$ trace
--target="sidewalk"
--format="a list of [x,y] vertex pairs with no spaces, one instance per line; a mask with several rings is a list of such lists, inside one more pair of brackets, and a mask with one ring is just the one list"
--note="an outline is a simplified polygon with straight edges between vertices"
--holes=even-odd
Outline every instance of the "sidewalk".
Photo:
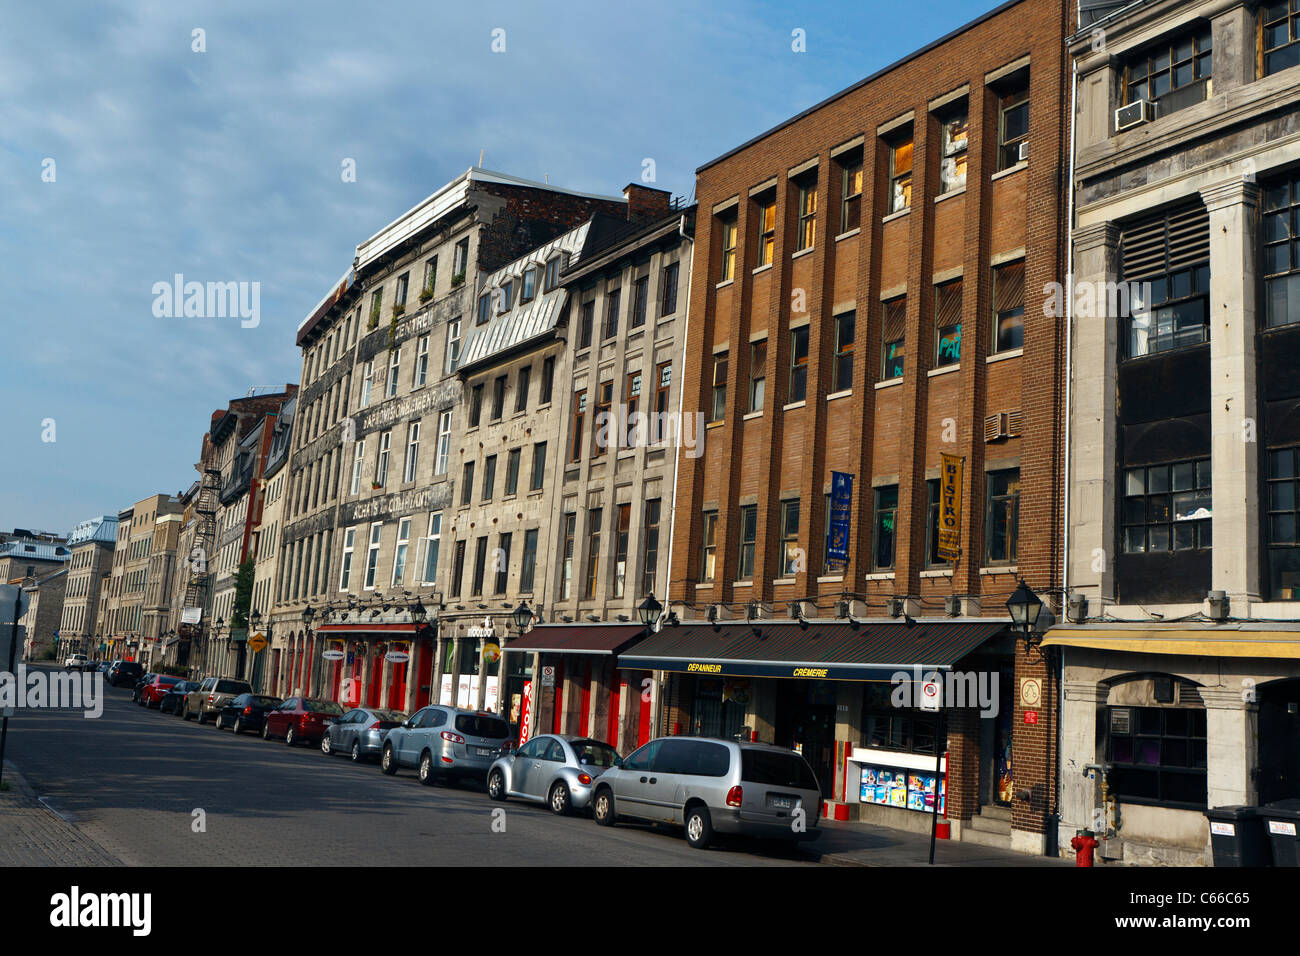
[[[929,857],[929,835],[859,823],[823,820],[819,824],[823,832],[820,838],[806,845],[806,849],[821,856],[819,862],[830,865],[853,866],[927,866]],[[936,840],[935,866],[1034,867],[1072,865],[1069,860],[1020,853],[951,840]]]
[[0,866],[118,866],[122,863],[83,834],[76,825],[65,820],[40,802],[37,794],[11,763],[6,761],[3,777],[6,790],[0,790]]

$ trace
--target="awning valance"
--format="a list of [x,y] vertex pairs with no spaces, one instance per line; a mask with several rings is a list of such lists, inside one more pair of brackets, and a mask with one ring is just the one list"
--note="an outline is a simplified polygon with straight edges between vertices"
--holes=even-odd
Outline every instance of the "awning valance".
[[428,625],[408,623],[367,623],[358,621],[328,624],[322,625],[314,631],[318,634],[333,637],[355,636],[366,639],[383,639],[408,640],[413,639]]
[[549,653],[612,655],[619,654],[634,646],[646,632],[646,628],[639,624],[562,624],[558,625],[538,625],[521,637],[510,641],[503,649],[510,652],[521,651]]

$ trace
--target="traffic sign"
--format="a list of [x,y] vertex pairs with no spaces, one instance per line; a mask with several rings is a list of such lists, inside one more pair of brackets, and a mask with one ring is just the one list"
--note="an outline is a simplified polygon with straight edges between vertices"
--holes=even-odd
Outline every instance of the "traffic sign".
[[940,710],[941,696],[940,684],[936,681],[926,681],[921,684],[920,697],[920,709],[924,711],[936,712]]
[[254,653],[258,653],[265,649],[267,645],[266,637],[261,632],[257,632],[248,641],[250,647]]

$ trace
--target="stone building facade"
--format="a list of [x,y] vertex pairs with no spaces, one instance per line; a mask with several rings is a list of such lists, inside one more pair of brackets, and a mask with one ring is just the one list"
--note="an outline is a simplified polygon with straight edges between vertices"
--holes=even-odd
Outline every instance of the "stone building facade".
[[117,530],[117,516],[104,515],[81,522],[69,532],[68,545],[70,553],[68,580],[65,595],[63,615],[60,625],[60,653],[63,657],[73,653],[92,654],[95,650],[96,623],[101,595],[101,576],[110,569]]

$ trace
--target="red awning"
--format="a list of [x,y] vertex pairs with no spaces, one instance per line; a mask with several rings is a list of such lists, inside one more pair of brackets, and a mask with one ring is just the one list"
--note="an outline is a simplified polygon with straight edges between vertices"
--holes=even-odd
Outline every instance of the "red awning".
[[617,655],[639,642],[646,635],[646,627],[637,624],[560,624],[556,625],[538,625],[522,637],[510,641],[503,649],[511,652],[516,651],[575,654]]

